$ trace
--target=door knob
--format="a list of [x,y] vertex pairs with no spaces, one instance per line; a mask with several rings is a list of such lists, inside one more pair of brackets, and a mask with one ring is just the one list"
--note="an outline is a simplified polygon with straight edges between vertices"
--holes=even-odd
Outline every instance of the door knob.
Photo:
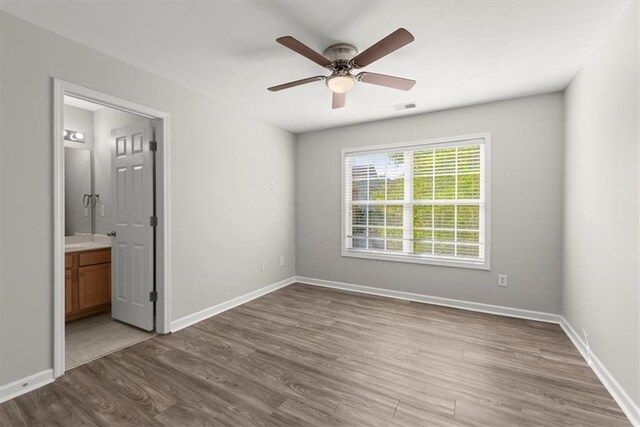
[[107,236],[112,237],[116,236],[116,231],[115,231],[111,230],[113,231],[108,231],[107,234]]

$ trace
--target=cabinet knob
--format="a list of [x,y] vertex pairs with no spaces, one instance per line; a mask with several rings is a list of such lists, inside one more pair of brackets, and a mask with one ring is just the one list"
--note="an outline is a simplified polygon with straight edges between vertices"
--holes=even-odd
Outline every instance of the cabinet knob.
[[116,235],[116,231],[112,230],[107,232],[107,236],[111,237],[115,237]]
[[67,275],[66,277],[67,279],[71,279],[73,277],[71,275]]
[[85,272],[81,272],[80,275],[81,276],[85,277],[83,276],[85,276]]

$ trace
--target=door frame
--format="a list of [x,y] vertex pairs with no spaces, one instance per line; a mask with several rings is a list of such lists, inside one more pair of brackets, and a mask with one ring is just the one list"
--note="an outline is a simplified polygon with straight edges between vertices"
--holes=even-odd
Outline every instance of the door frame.
[[53,361],[55,378],[62,376],[65,371],[65,303],[64,286],[65,278],[64,251],[65,241],[64,230],[65,212],[64,199],[65,195],[64,180],[65,173],[64,156],[64,96],[69,95],[119,110],[156,120],[160,123],[156,130],[156,138],[158,145],[156,171],[156,198],[158,218],[156,249],[156,289],[158,293],[155,323],[156,332],[161,334],[170,333],[171,285],[171,243],[170,140],[170,117],[168,113],[62,80],[53,78],[53,220],[54,224],[53,249],[54,256],[53,263],[54,280],[53,297]]

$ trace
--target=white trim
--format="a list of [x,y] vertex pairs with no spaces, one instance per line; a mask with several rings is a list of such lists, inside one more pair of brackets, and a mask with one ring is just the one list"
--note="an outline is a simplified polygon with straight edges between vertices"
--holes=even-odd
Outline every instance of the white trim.
[[8,401],[28,392],[36,389],[53,382],[54,380],[53,369],[48,369],[32,375],[31,375],[0,387],[0,403]]
[[356,146],[342,149],[342,153],[345,154],[355,152],[367,152],[386,151],[389,149],[395,149],[406,148],[424,145],[437,144],[444,144],[451,143],[452,146],[459,145],[460,142],[465,141],[484,139],[491,139],[491,132],[484,132],[482,133],[469,134],[446,137],[431,138],[424,140],[417,140],[380,144],[368,146]]
[[360,250],[356,250],[344,249],[342,253],[343,257],[357,258],[373,260],[412,263],[438,266],[463,268],[467,269],[490,270],[489,266],[477,261],[458,259],[448,259],[444,258],[440,259],[435,256],[422,258],[415,255],[403,254],[399,253],[397,254]]
[[580,336],[574,329],[564,316],[561,316],[560,326],[569,338],[596,375],[608,391],[632,424],[635,426],[640,426],[640,408],[627,393],[599,359],[593,352],[589,350]]
[[[491,132],[472,134],[393,143],[370,146],[342,148],[341,153],[341,198],[340,202],[341,210],[340,242],[342,257],[349,257],[396,262],[403,262],[439,266],[485,270],[490,270],[491,264]],[[375,253],[350,249],[346,248],[346,235],[350,234],[347,229],[348,225],[346,219],[346,166],[346,157],[352,153],[369,153],[384,152],[405,148],[413,150],[435,144],[442,146],[458,146],[475,140],[483,142],[483,156],[484,160],[481,187],[484,192],[484,211],[481,215],[484,227],[481,231],[484,243],[484,259],[480,261],[476,260],[472,261],[461,259],[454,260],[440,259],[438,257],[420,256],[409,254]],[[407,203],[404,201],[399,201],[395,204]]]
[[186,316],[171,322],[171,332],[176,332],[187,327],[211,317],[260,297],[289,285],[295,283],[295,277],[291,277],[248,293],[219,304]]
[[158,256],[157,260],[162,267],[158,272],[157,283],[164,283],[164,289],[158,289],[159,293],[158,298],[160,309],[156,308],[156,332],[160,334],[170,333],[171,311],[171,230],[171,175],[170,152],[170,117],[168,113],[162,120],[162,125],[159,130],[161,134],[156,136],[157,140],[162,141],[162,144],[158,144],[158,150],[160,154],[157,168],[163,172],[162,179],[157,181],[156,196],[157,208],[159,220],[157,231]]
[[297,276],[296,282],[344,290],[361,293],[387,297],[442,306],[510,317],[519,318],[557,324],[560,323],[561,316],[557,314],[487,304],[419,294],[347,283]]
[[65,352],[65,311],[64,278],[65,269],[64,260],[65,256],[64,225],[65,218],[64,203],[65,198],[64,173],[64,143],[63,139],[64,119],[64,95],[63,82],[54,78],[53,103],[53,162],[53,211],[54,215],[53,258],[54,264],[53,297],[53,373],[56,378],[64,374]]
[[53,360],[53,373],[56,378],[63,375],[65,370],[64,271],[64,146],[62,130],[64,129],[64,95],[66,94],[123,111],[158,120],[162,123],[158,147],[159,165],[158,170],[163,176],[158,182],[157,193],[158,210],[162,216],[159,219],[157,247],[158,255],[158,272],[157,279],[158,301],[156,309],[156,331],[161,334],[170,332],[171,264],[171,220],[170,151],[169,114],[161,111],[68,82],[53,78],[53,188],[54,234],[53,238],[54,261]]

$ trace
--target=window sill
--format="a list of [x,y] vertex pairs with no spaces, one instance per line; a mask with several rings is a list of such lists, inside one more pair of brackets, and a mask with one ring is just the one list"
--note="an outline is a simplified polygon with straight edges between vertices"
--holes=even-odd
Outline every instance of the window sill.
[[364,251],[358,251],[346,249],[342,249],[342,257],[349,257],[374,260],[411,263],[429,265],[481,270],[490,270],[490,265],[488,260],[475,262],[466,260],[456,260],[444,258],[441,259],[433,257],[430,258],[398,254],[398,255]]

